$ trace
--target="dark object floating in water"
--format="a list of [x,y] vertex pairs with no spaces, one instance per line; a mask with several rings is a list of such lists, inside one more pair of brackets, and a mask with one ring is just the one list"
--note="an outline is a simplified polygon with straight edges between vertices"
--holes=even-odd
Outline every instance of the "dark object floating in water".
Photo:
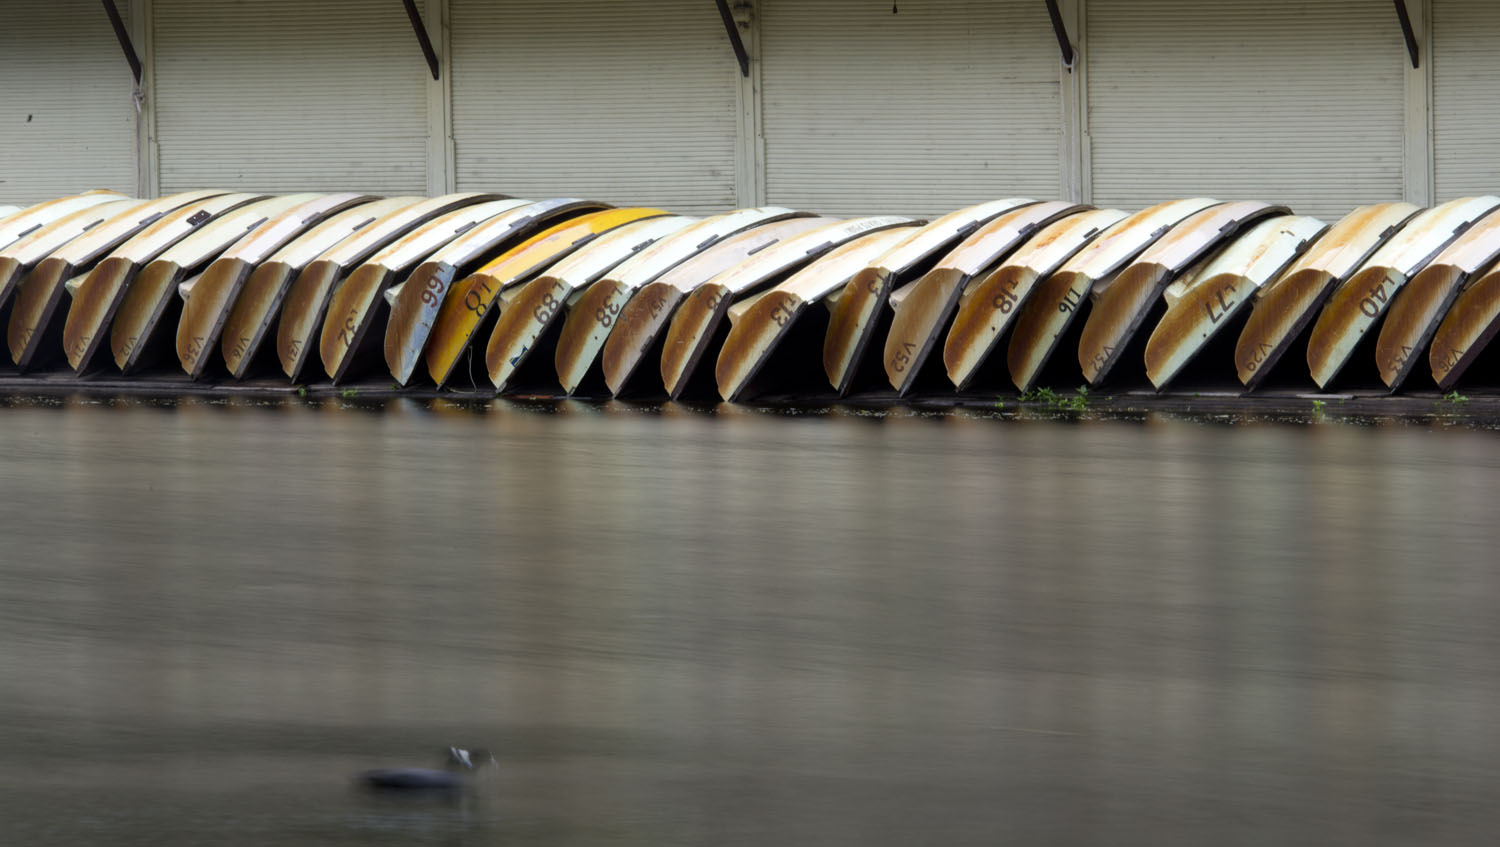
[[473,772],[479,768],[496,764],[494,757],[487,751],[480,749],[471,750],[462,748],[450,747],[444,768],[429,768],[409,767],[376,769],[363,772],[357,778],[357,782],[368,789],[376,791],[422,792],[446,794],[457,793],[471,784]]

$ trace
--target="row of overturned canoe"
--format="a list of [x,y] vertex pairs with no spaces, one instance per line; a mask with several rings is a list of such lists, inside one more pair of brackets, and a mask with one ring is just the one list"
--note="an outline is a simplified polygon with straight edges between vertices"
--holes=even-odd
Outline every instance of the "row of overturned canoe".
[[1239,328],[1233,363],[1242,384],[1253,389],[1293,347],[1303,343],[1311,378],[1326,388],[1371,337],[1379,378],[1398,390],[1425,356],[1438,387],[1453,386],[1500,324],[1500,196],[1469,197],[1425,209],[1400,201],[1361,207],[1332,224],[1263,202],[1181,198],[1132,213],[1060,201],[1005,198],[964,208],[926,223],[897,215],[836,219],[779,207],[746,208],[702,218],[567,198],[533,201],[482,193],[383,198],[353,193],[267,195],[201,190],[144,201],[100,190],[23,208],[0,207],[0,307],[9,307],[7,342],[12,361],[24,371],[64,358],[79,375],[110,363],[128,373],[173,355],[193,379],[222,366],[235,379],[278,369],[293,381],[312,381],[312,357],[335,384],[381,366],[401,385],[474,380],[474,344],[495,391],[560,385],[569,394],[601,376],[608,391],[681,394],[696,380],[730,400],[806,380],[819,341],[827,383],[848,393],[876,336],[885,333],[879,360],[892,388],[907,393],[923,373],[942,384],[934,350],[957,390],[1006,378],[1023,391],[1033,387],[1058,348],[1077,342],[1077,367],[1090,385],[1104,381],[1121,361],[1140,362],[1153,385],[1165,388],[1213,340],[1227,351],[1227,325]]

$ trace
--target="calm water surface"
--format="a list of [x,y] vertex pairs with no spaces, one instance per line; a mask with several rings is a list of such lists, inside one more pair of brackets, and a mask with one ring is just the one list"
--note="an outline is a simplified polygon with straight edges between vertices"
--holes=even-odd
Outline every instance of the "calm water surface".
[[[1411,425],[995,420],[967,416],[751,415],[576,405],[465,410],[402,402],[377,410],[302,405],[104,404],[75,400],[0,408],[5,499],[0,514],[0,839],[4,844],[809,844],[1493,844],[1500,824],[1500,435],[1478,430]],[[432,763],[449,743],[492,747],[500,767],[470,798],[451,806],[365,797],[350,781],[364,767]]]

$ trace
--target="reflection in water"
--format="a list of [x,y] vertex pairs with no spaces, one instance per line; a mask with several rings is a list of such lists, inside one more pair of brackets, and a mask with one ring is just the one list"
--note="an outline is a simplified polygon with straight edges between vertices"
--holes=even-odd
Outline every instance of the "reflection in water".
[[[1494,563],[1499,458],[1492,433],[1399,426],[1208,425],[1178,420],[1056,422],[913,415],[707,415],[682,407],[393,404],[381,407],[67,403],[0,409],[7,501],[0,518],[0,814],[6,843],[719,844],[1209,843],[1220,838],[1278,844],[1492,842],[1500,741],[1492,711],[1500,681],[1500,594]],[[359,796],[349,778],[366,767],[432,764],[448,744],[490,747],[501,763],[492,787],[451,806]]]

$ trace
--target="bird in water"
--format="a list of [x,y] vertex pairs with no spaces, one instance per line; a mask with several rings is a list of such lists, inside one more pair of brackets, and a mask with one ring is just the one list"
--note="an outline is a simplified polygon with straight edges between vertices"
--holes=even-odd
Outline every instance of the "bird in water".
[[365,788],[373,791],[439,795],[455,795],[472,786],[476,772],[488,767],[498,767],[494,756],[486,750],[449,747],[444,765],[439,768],[405,767],[373,769],[359,774],[356,781]]

